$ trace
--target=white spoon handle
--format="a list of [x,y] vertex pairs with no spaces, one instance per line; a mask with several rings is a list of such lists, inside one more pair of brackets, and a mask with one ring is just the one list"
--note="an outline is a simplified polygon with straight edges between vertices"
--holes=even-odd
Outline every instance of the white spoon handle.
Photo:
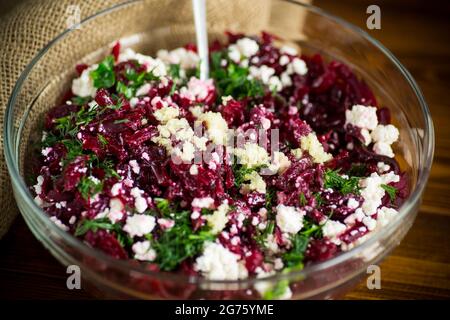
[[207,32],[206,15],[206,0],[192,0],[195,24],[196,34],[197,47],[198,53],[200,60],[200,79],[205,80],[209,78],[209,67],[208,44]]

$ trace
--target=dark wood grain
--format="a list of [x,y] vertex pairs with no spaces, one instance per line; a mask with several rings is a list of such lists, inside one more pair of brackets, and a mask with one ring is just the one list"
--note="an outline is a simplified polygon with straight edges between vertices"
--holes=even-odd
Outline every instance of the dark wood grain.
[[[382,12],[382,29],[368,32],[390,49],[411,72],[421,87],[431,110],[436,132],[436,144],[435,161],[417,220],[399,247],[381,264],[382,280],[380,290],[368,290],[364,281],[344,297],[350,299],[450,299],[450,106],[449,97],[450,87],[450,5],[417,0],[398,0],[396,1],[376,1]],[[71,291],[65,288],[66,276],[65,270],[34,238],[24,223],[23,218],[19,217],[6,237],[0,241],[0,298],[14,298],[69,299],[91,298],[90,294],[82,290]],[[374,1],[322,0],[315,4],[365,29],[366,9]]]

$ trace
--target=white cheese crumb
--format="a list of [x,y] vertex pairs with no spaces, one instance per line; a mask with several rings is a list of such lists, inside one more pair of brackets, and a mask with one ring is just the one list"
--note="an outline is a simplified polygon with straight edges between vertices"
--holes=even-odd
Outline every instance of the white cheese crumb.
[[155,250],[151,248],[151,246],[150,241],[147,240],[134,243],[132,247],[132,251],[134,252],[134,258],[141,261],[152,261],[156,258],[156,254]]
[[239,261],[239,256],[233,253],[220,244],[211,242],[206,242],[201,256],[196,259],[194,266],[194,270],[202,273],[204,277],[210,280],[233,280],[244,279],[248,277],[248,272],[243,261]]
[[271,91],[280,92],[283,88],[283,84],[280,79],[279,77],[275,76],[271,76],[269,79],[268,84],[269,88]]
[[146,83],[144,84],[138,88],[136,92],[136,96],[143,96],[148,94],[150,89],[151,89],[151,85],[148,83]]
[[259,45],[258,44],[255,40],[248,38],[240,38],[236,43],[237,46],[242,55],[247,58],[257,53],[259,49]]
[[113,223],[115,223],[123,218],[124,210],[125,208],[123,202],[118,198],[111,198],[109,202],[109,208],[105,209],[105,211],[99,215],[107,216],[109,220]]
[[364,141],[363,140],[364,145],[368,146],[372,141],[372,140],[369,130],[365,129],[361,129],[360,131]]
[[280,60],[279,58],[279,63],[282,67],[283,66],[287,65],[290,61],[289,57],[285,55],[281,55]]
[[377,125],[373,130],[371,133],[371,136],[374,142],[383,142],[387,144],[391,144],[397,141],[399,137],[399,130],[394,126],[390,124],[388,125]]
[[205,216],[205,218],[208,224],[211,228],[211,233],[216,234],[220,233],[225,227],[228,221],[228,219],[227,214],[229,210],[229,207],[227,203],[223,203],[212,213],[214,214]]
[[209,139],[217,145],[225,145],[227,141],[229,129],[227,123],[220,113],[217,113],[209,111],[201,114],[198,118],[198,120],[205,123]]
[[136,52],[130,48],[126,48],[119,56],[118,62],[122,62],[130,60],[137,60],[139,64],[144,65],[147,71],[152,71],[154,75],[159,77],[167,75],[166,67],[164,63],[161,59],[155,59],[150,56],[147,56]]
[[328,219],[322,228],[322,232],[324,237],[329,238],[330,241],[337,244],[340,244],[340,239],[339,241],[338,236],[342,234],[346,230],[347,226],[344,224],[338,221],[330,220]]
[[42,150],[42,155],[46,157],[48,156],[48,154],[54,149],[51,147],[47,147],[43,149]]
[[135,97],[132,97],[130,100],[130,106],[133,108],[139,103],[139,99]]
[[194,198],[191,204],[192,207],[197,208],[204,208],[211,209],[214,205],[214,199],[210,197],[206,197],[202,198]]
[[214,90],[214,85],[212,79],[204,80],[199,79],[195,77],[191,77],[186,87],[182,87],[180,90],[180,95],[190,100],[195,101],[199,100],[201,101],[207,98],[209,93]]
[[301,137],[300,142],[302,151],[307,151],[312,158],[315,163],[323,164],[323,163],[328,161],[332,159],[332,155],[328,153],[325,152],[322,145],[317,138],[316,134],[312,132],[306,136]]
[[59,220],[56,216],[52,216],[51,218],[50,216],[50,220],[54,222],[55,224],[56,225],[61,229],[65,231],[68,231],[69,229],[69,227],[67,226]]
[[235,155],[239,158],[239,163],[249,168],[253,168],[256,167],[270,164],[270,158],[266,150],[255,143],[246,142],[243,148],[236,148],[234,151]]
[[118,182],[114,184],[111,188],[111,194],[112,196],[116,196],[119,195],[122,189],[122,183],[120,182]]
[[253,78],[261,80],[264,84],[269,84],[269,81],[271,77],[275,74],[275,69],[272,68],[265,65],[261,65],[260,67],[252,66],[249,67],[250,78]]
[[377,220],[374,219],[370,217],[366,216],[367,217],[364,217],[362,221],[365,226],[366,226],[369,231],[373,231],[376,228],[377,224]]
[[127,232],[131,237],[137,236],[140,237],[145,235],[149,233],[154,229],[155,225],[155,218],[152,216],[141,214],[135,214],[135,215],[127,217],[125,227],[124,225],[123,230]]
[[259,49],[259,46],[257,42],[249,38],[243,38],[238,40],[235,44],[230,45],[228,48],[229,56],[231,60],[237,63],[239,63],[242,57],[244,58],[248,58],[253,55],[257,53]]
[[392,182],[398,182],[401,178],[392,171],[385,174],[379,175],[375,172],[368,177],[360,180],[359,184],[362,189],[360,193],[364,200],[362,205],[362,209],[366,215],[371,215],[375,213],[377,209],[382,203],[382,199],[385,194],[385,190],[380,186],[383,184],[388,184]]
[[168,122],[170,120],[178,117],[179,115],[179,109],[175,107],[168,106],[164,106],[163,108],[156,110],[153,114],[158,121],[164,124]]
[[180,147],[176,147],[173,149],[174,155],[178,156],[184,163],[190,163],[195,156],[195,149],[194,145],[190,142],[188,141],[184,141],[182,145],[182,146],[181,150]]
[[94,82],[90,75],[91,71],[96,70],[98,66],[99,65],[95,64],[90,67],[84,70],[83,71],[80,76],[72,81],[72,87],[71,85],[72,92],[74,95],[82,97],[94,97],[96,94],[97,89],[94,86]]
[[276,150],[273,154],[273,160],[270,166],[269,165],[269,170],[281,174],[285,171],[290,167],[291,163],[287,156],[283,153]]
[[283,86],[283,87],[287,87],[292,85],[292,80],[291,78],[287,72],[283,72],[280,79]]
[[44,181],[44,177],[41,175],[40,174],[37,178],[37,185],[36,183],[33,187],[34,189],[36,194],[39,195],[42,193],[42,186]]
[[294,58],[291,63],[288,64],[286,71],[288,74],[292,74],[295,73],[300,75],[304,75],[307,74],[308,71],[307,66],[304,60],[298,58]]
[[130,159],[129,164],[132,170],[135,174],[139,174],[140,172],[140,167],[136,160],[131,160]]
[[390,166],[388,165],[383,162],[378,162],[377,165],[378,170],[382,173],[383,173],[390,170]]
[[297,54],[297,49],[296,49],[293,47],[286,45],[282,45],[280,49],[280,53],[285,54],[291,55],[292,56],[296,56]]
[[170,51],[164,50],[159,50],[157,53],[157,57],[163,61],[168,64],[179,64],[181,69],[191,69],[196,68],[200,60],[198,55],[194,52],[181,47],[173,50],[169,52]]
[[130,190],[131,197],[132,195],[135,199],[135,207],[138,213],[142,213],[146,210],[148,206],[147,201],[142,195],[145,192],[137,187],[135,187]]
[[191,165],[191,166],[189,171],[191,175],[197,175],[198,173],[198,166],[195,164]]
[[303,219],[305,212],[295,207],[287,206],[281,204],[276,207],[277,213],[276,218],[276,222],[281,231],[287,233],[295,234],[300,231],[303,226]]
[[377,223],[380,227],[384,227],[385,226],[393,219],[396,214],[398,214],[398,211],[392,208],[385,207],[381,207],[383,208],[378,209],[377,214]]
[[359,203],[356,199],[352,198],[349,198],[347,204],[347,206],[351,209],[355,209],[359,207]]
[[301,148],[296,148],[298,149],[291,149],[291,154],[293,154],[296,159],[301,159],[303,156],[303,152]]
[[251,183],[247,184],[242,184],[241,187],[240,191],[242,194],[246,194],[252,191],[256,191],[259,193],[265,194],[266,192],[266,184],[264,180],[262,178],[256,171],[252,171],[252,172],[245,175],[244,177],[244,181],[248,181]]
[[382,142],[376,142],[373,146],[373,151],[377,154],[382,155],[392,158],[396,157],[390,145],[386,143]]
[[377,113],[376,115],[377,108],[375,107],[359,105],[354,105],[351,110],[346,110],[345,114],[346,118],[346,124],[348,123],[360,128],[365,129],[371,130],[375,129],[378,124]]

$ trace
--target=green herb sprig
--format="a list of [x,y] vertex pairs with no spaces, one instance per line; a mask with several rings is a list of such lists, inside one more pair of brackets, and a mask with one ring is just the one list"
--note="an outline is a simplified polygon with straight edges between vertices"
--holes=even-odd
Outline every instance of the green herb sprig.
[[327,169],[324,175],[324,187],[333,189],[338,191],[345,195],[350,193],[359,194],[359,182],[360,178],[355,176],[347,178],[347,179],[338,174],[339,170],[333,170]]
[[383,188],[385,190],[389,197],[391,202],[394,202],[396,197],[397,190],[398,189],[394,187],[386,184],[381,184],[381,188]]

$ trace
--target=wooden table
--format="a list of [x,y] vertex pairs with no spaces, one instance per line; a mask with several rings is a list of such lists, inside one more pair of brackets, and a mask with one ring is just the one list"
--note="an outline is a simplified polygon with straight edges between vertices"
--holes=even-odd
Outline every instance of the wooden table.
[[[389,48],[411,72],[421,87],[431,110],[436,130],[436,147],[435,160],[420,212],[414,225],[402,243],[381,265],[382,279],[382,290],[367,290],[364,281],[344,297],[348,299],[421,299],[450,298],[450,106],[450,100],[447,96],[450,91],[450,48],[449,44],[450,24],[450,5],[443,6],[419,0],[399,0],[395,1],[377,1],[382,13],[382,29],[369,32]],[[67,291],[65,269],[35,240],[20,216],[6,237],[0,241],[0,298],[65,298],[70,299],[91,298],[87,291]],[[366,22],[366,8],[373,2],[364,0],[354,1],[347,0],[333,1],[320,0],[315,4],[363,28]]]

